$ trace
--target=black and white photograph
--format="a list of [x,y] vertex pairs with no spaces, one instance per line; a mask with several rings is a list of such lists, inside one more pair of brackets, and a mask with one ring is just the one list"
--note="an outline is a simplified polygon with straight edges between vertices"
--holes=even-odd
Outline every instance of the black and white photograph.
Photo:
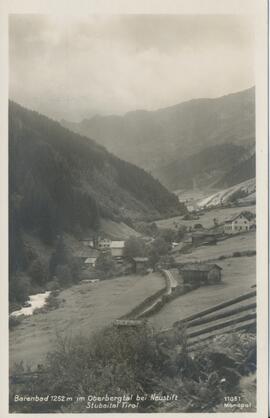
[[258,140],[266,144],[267,137],[257,138],[256,25],[254,14],[193,13],[93,13],[79,14],[11,13],[8,18],[8,164],[9,258],[8,309],[9,337],[9,413],[37,414],[96,413],[255,413],[257,409],[257,292],[266,278],[256,274],[258,248],[256,208],[257,204],[256,179]]

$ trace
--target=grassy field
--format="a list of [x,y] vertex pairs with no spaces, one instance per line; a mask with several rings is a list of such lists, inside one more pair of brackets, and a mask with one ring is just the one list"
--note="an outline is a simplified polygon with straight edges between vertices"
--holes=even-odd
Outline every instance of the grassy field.
[[34,365],[43,361],[47,353],[54,345],[58,335],[70,337],[78,335],[89,336],[107,325],[114,320],[128,312],[147,297],[163,287],[164,283],[163,277],[157,273],[144,276],[128,276],[100,282],[95,284],[86,283],[74,286],[61,292],[58,300],[64,300],[58,309],[42,314],[41,313],[24,319],[23,322],[10,332],[10,367],[23,360],[25,364]]
[[239,252],[251,250],[256,250],[256,232],[249,232],[230,238],[223,241],[219,241],[216,245],[211,245],[198,247],[193,249],[192,253],[188,254],[181,254],[175,258],[178,262],[182,262],[184,263],[189,262],[193,262],[206,261],[210,259],[215,259],[221,256],[231,256],[235,252]]
[[222,269],[222,283],[220,284],[208,286],[203,286],[191,292],[176,299],[164,306],[162,310],[149,319],[156,329],[163,329],[171,327],[173,323],[190,315],[217,304],[240,295],[251,290],[251,286],[256,283],[256,257],[250,257],[232,258],[217,262]]
[[213,219],[216,218],[219,223],[223,223],[225,219],[235,214],[237,214],[243,211],[249,211],[255,214],[256,208],[255,204],[250,206],[229,208],[220,208],[214,209],[210,211],[205,212],[204,215],[201,215],[199,220],[195,220],[187,221],[183,220],[183,216],[180,216],[163,220],[156,221],[157,226],[160,228],[170,228],[175,229],[175,222],[178,227],[182,225],[194,227],[195,224],[200,223],[205,228],[209,228],[214,226]]

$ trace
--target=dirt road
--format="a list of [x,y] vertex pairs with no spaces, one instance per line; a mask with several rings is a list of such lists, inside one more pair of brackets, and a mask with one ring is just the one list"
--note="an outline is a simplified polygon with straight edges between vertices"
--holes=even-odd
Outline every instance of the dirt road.
[[242,294],[251,290],[251,286],[256,283],[256,257],[243,257],[239,258],[232,258],[217,262],[222,269],[222,282],[219,284],[208,286],[203,286],[185,295],[181,296],[164,306],[161,311],[148,319],[156,329],[163,329],[171,327],[173,323],[190,315],[217,304]]

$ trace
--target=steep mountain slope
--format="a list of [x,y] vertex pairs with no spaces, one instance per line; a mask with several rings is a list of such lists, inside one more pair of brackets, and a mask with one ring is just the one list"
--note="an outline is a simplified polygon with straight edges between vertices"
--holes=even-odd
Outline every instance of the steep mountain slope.
[[240,202],[246,198],[246,202],[252,201],[252,205],[256,199],[256,178],[252,178],[248,180],[233,186],[212,194],[209,196],[198,201],[197,202],[198,206],[202,208],[208,208],[223,205],[236,200]]
[[163,167],[176,159],[181,159],[199,152],[208,146],[230,143],[247,147],[253,146],[255,138],[255,87],[247,90],[214,99],[198,99],[178,104],[174,106],[150,112],[141,110],[130,112],[123,116],[97,116],[84,120],[80,123],[70,123],[62,121],[64,125],[75,131],[95,139],[117,155],[122,158],[149,170],[154,170],[155,175],[159,176],[159,167]]
[[214,146],[205,148],[205,149],[187,158],[176,160],[164,167],[160,167],[158,171],[160,180],[167,187],[173,190],[178,188],[183,189],[192,189],[194,185],[199,188],[214,186],[220,187],[216,184],[219,182],[221,187],[226,187],[226,174],[232,171],[236,174],[230,176],[231,180],[236,182],[234,184],[255,176],[253,170],[248,170],[248,163],[247,166],[246,171],[242,170],[242,177],[246,176],[246,178],[238,180],[237,171],[236,167],[238,167],[240,162],[249,157],[246,149],[242,146],[229,143],[229,144],[214,145]]
[[59,124],[35,112],[27,110],[11,101],[9,111],[9,164],[11,232],[12,249],[18,258],[19,250],[16,254],[16,246],[20,248],[19,230],[32,231],[48,244],[52,243],[56,235],[63,231],[74,233],[98,228],[102,217],[114,220],[139,219],[163,216],[184,210],[184,206],[179,203],[177,197],[166,190],[162,185],[143,170],[114,156],[93,141],[78,135],[64,128]]
[[212,187],[222,188],[231,186],[254,177],[255,175],[255,154],[250,155],[250,150],[240,145],[235,145],[231,143],[225,143],[220,145],[211,146],[187,158],[176,160],[169,164],[163,167],[159,167],[156,174],[162,183],[170,189],[174,190],[178,188],[183,189],[190,189],[195,186],[202,189]]
[[241,161],[236,165],[219,180],[215,185],[215,187],[228,187],[232,186],[256,176],[256,157],[253,153],[250,157]]

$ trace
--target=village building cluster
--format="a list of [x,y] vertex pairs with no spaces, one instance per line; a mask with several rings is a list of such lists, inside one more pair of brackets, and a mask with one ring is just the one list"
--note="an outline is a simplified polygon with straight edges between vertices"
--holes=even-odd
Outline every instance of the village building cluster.
[[112,257],[121,260],[124,254],[125,241],[123,240],[115,241],[117,240],[112,240],[106,237],[97,237],[93,239],[91,238],[85,238],[81,240],[82,244],[83,244],[84,248],[76,253],[76,256],[84,263],[95,267],[96,261],[100,253],[105,252],[110,253]]
[[[125,240],[113,240],[107,237],[95,237],[94,239],[88,238],[81,239],[81,243],[83,244],[83,247],[75,253],[76,258],[80,260],[81,266],[85,269],[91,268],[95,268],[98,257],[103,253],[110,254],[116,263],[121,265],[124,261]],[[132,270],[136,274],[144,274],[147,272],[149,257],[135,257],[129,260]]]
[[[180,242],[176,242],[172,241],[167,258],[156,264],[155,268],[159,269],[166,268],[170,269],[173,266],[165,263],[172,263],[175,255],[180,255],[182,251],[191,251],[192,247],[211,245],[217,245],[220,240],[229,239],[231,235],[242,234],[256,229],[256,219],[254,213],[242,211],[231,216],[220,223],[217,218],[213,218],[213,225],[206,229],[202,224],[196,223],[191,227],[187,228],[185,233]],[[143,256],[125,257],[125,250],[126,240],[122,240],[112,239],[107,236],[101,235],[100,236],[88,237],[81,239],[80,249],[76,252],[76,256],[79,260],[88,282],[90,277],[95,278],[94,270],[96,270],[98,258],[103,254],[109,254],[113,260],[119,274],[145,274],[151,270],[149,267],[149,257]],[[182,266],[178,264],[179,281],[179,285],[194,284],[204,285],[217,283],[221,281],[222,269],[219,265],[202,262],[187,263]],[[144,236],[140,239],[147,241],[147,245],[151,244],[155,239],[151,237]],[[179,225],[174,225],[175,229]],[[92,270],[93,274],[89,274]]]

